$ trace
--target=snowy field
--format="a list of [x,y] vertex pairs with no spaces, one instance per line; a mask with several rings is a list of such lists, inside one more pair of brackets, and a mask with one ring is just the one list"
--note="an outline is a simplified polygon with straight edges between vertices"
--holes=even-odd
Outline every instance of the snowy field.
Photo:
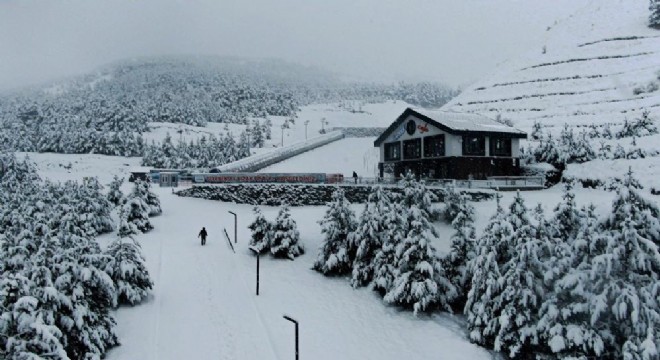
[[[324,207],[308,207],[292,208],[292,216],[297,222],[306,253],[294,261],[277,260],[265,255],[261,260],[260,296],[255,296],[255,259],[247,247],[250,232],[247,226],[253,219],[251,206],[179,197],[172,194],[170,188],[155,188],[162,202],[163,215],[152,219],[155,230],[137,237],[143,248],[155,286],[149,299],[141,306],[120,308],[116,313],[121,346],[110,351],[107,359],[289,359],[294,357],[294,326],[281,317],[286,314],[300,321],[300,353],[303,358],[318,359],[492,359],[490,352],[469,342],[462,323],[462,316],[438,313],[416,317],[410,312],[386,305],[377,294],[365,289],[353,290],[346,279],[326,278],[311,269],[322,239],[318,221],[323,215]],[[125,168],[135,160],[91,155],[30,154],[44,177],[61,181],[97,174],[103,182],[115,174],[126,175]],[[550,212],[562,191],[558,188],[524,193],[530,207],[539,202]],[[605,211],[610,205],[612,193],[593,190],[580,190],[577,194],[578,205],[594,202]],[[479,232],[495,210],[495,201],[476,203]],[[440,236],[435,245],[440,253],[447,253],[452,230],[448,224],[437,223]],[[227,211],[238,213],[238,241],[234,255],[222,235],[225,228],[233,239],[233,218]],[[196,235],[203,225],[210,234],[207,247],[201,247]],[[267,219],[274,219],[279,208],[263,206],[262,210]],[[107,243],[116,235],[108,234],[99,238],[102,245]],[[510,203],[514,193],[504,193],[504,205]],[[75,165],[68,170],[58,165],[70,162]],[[294,171],[298,168],[286,168],[282,162],[280,171]],[[353,209],[359,213],[362,206],[354,204]]]

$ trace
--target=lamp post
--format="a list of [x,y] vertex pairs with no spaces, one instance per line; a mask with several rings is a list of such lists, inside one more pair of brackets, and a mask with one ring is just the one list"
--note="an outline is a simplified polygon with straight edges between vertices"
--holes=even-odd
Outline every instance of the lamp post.
[[305,138],[307,141],[307,127],[310,121],[308,120],[307,119],[304,123],[305,127]]
[[259,294],[259,265],[260,253],[256,247],[254,246],[250,246],[249,249],[253,251],[256,255],[257,259],[256,266],[256,296],[260,295]]
[[283,136],[284,130],[286,127],[283,123],[281,126],[281,147],[283,147]]
[[227,211],[234,216],[234,242],[236,245],[237,241],[237,214],[231,211]]
[[324,126],[326,122],[325,118],[322,118],[321,121],[322,126],[321,133],[323,133],[324,135],[325,131]]
[[283,318],[294,323],[295,325],[295,360],[299,360],[299,326],[298,321],[297,321],[290,317],[284,314]]

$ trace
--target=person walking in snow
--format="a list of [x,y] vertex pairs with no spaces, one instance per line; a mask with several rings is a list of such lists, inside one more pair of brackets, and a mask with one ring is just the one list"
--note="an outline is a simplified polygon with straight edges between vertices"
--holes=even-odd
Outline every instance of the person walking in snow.
[[207,236],[207,232],[206,231],[204,226],[197,237],[201,237],[201,244],[202,246],[205,245]]
[[356,172],[354,171],[353,170],[353,175],[352,175],[354,179],[356,185],[358,182],[358,176]]

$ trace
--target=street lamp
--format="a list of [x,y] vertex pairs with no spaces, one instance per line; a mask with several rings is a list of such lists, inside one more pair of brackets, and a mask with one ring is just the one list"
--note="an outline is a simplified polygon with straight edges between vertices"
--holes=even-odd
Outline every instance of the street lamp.
[[321,121],[322,126],[321,133],[323,133],[324,135],[325,131],[324,126],[326,122],[325,118],[322,118]]
[[283,147],[283,137],[284,129],[286,128],[285,124],[282,124],[281,127],[281,147]]
[[283,318],[294,323],[295,325],[295,360],[299,360],[299,326],[298,321],[297,321],[290,317],[284,314]]
[[307,120],[304,122],[305,128],[305,138],[307,141],[307,127],[310,121],[311,120]]
[[259,294],[259,265],[260,253],[258,249],[254,246],[250,246],[249,249],[253,251],[256,255],[257,259],[256,266],[256,296],[260,295]]
[[231,211],[227,211],[234,216],[234,242],[236,245],[237,241],[237,214]]

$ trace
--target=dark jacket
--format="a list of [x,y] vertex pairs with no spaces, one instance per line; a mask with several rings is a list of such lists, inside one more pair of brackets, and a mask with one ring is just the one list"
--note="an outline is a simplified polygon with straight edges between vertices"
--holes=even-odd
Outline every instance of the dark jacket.
[[198,236],[198,237],[205,238],[207,237],[207,233],[205,229],[203,228],[200,232]]

